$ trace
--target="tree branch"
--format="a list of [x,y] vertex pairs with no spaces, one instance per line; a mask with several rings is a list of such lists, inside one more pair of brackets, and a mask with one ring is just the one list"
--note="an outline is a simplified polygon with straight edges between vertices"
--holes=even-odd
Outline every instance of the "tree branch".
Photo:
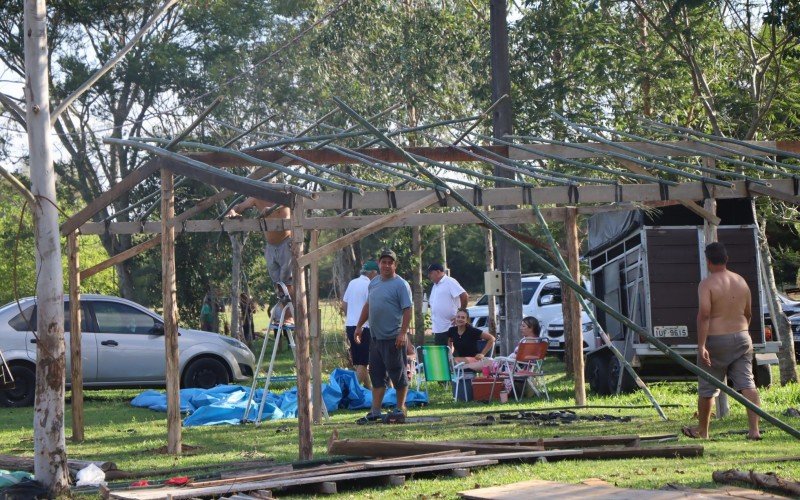
[[98,80],[118,63],[146,33],[155,22],[173,6],[179,0],[167,0],[164,4],[132,39],[113,57],[91,77],[69,96],[58,105],[51,115],[51,124],[54,124],[59,115],[76,99],[87,90]]
[[11,113],[14,120],[18,122],[27,131],[27,125],[25,117],[25,112],[15,103],[11,97],[3,93],[0,93],[0,101]]
[[4,168],[0,165],[0,175],[8,180],[14,188],[15,188],[25,197],[32,207],[36,205],[36,200],[32,194],[20,181]]

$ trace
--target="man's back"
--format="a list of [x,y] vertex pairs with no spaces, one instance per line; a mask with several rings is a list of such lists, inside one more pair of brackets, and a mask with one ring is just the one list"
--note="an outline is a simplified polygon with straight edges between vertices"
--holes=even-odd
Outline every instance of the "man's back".
[[751,316],[751,292],[743,277],[727,269],[723,271],[710,273],[701,285],[707,289],[710,296],[710,314],[708,335],[721,335],[748,330]]

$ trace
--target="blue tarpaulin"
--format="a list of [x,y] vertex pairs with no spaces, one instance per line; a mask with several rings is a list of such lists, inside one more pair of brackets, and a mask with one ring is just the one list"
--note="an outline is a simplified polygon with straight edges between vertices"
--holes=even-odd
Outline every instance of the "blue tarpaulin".
[[[236,424],[241,422],[249,396],[250,388],[237,385],[222,385],[209,389],[184,389],[180,390],[181,412],[188,414],[183,423],[186,426]],[[359,410],[371,408],[372,392],[359,384],[354,371],[341,369],[335,369],[330,375],[330,382],[322,385],[322,398],[329,413],[339,409]],[[297,391],[296,387],[277,395],[271,392],[267,393],[262,420],[272,420],[297,417]],[[166,412],[167,405],[165,393],[153,390],[145,390],[131,401],[131,406]],[[428,403],[427,394],[409,389],[406,401],[407,406],[414,406]],[[247,420],[254,420],[264,394],[263,389],[259,389],[255,392]],[[387,388],[382,403],[382,407],[393,407],[397,405],[396,392],[393,388]]]

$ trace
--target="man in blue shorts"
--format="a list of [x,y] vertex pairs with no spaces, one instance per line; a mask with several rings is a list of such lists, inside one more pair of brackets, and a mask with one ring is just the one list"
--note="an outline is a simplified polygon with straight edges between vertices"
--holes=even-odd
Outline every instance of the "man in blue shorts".
[[381,419],[381,405],[386,389],[386,377],[391,380],[397,393],[397,406],[394,414],[389,416],[396,422],[405,421],[406,409],[405,402],[408,389],[408,378],[405,371],[406,363],[406,345],[411,316],[411,304],[410,287],[406,281],[396,274],[396,255],[391,249],[383,249],[379,258],[380,275],[371,281],[368,288],[368,300],[363,308],[354,333],[355,343],[360,344],[364,324],[369,320],[371,338],[370,342],[369,373],[372,384],[372,407],[370,412],[358,422],[376,421]]

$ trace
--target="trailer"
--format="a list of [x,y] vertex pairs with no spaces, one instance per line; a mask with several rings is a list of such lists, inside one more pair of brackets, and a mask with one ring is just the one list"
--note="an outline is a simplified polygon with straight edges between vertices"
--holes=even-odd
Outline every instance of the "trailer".
[[[595,295],[619,312],[647,330],[689,361],[696,362],[697,348],[696,316],[698,308],[697,286],[707,273],[704,249],[707,243],[704,234],[703,219],[683,206],[677,205],[654,210],[636,210],[596,214],[589,219],[589,248],[585,257],[588,262]],[[729,257],[728,268],[744,277],[751,289],[753,317],[749,329],[755,350],[754,368],[757,386],[767,386],[771,381],[769,365],[777,363],[777,352],[780,344],[765,327],[763,312],[764,287],[752,198],[718,200],[717,215],[722,219],[717,232],[719,241],[727,246]],[[694,378],[639,335],[602,311],[597,310],[597,320],[644,381],[688,380]],[[592,390],[600,395],[633,391],[636,386],[606,345],[586,354],[586,377]]]

